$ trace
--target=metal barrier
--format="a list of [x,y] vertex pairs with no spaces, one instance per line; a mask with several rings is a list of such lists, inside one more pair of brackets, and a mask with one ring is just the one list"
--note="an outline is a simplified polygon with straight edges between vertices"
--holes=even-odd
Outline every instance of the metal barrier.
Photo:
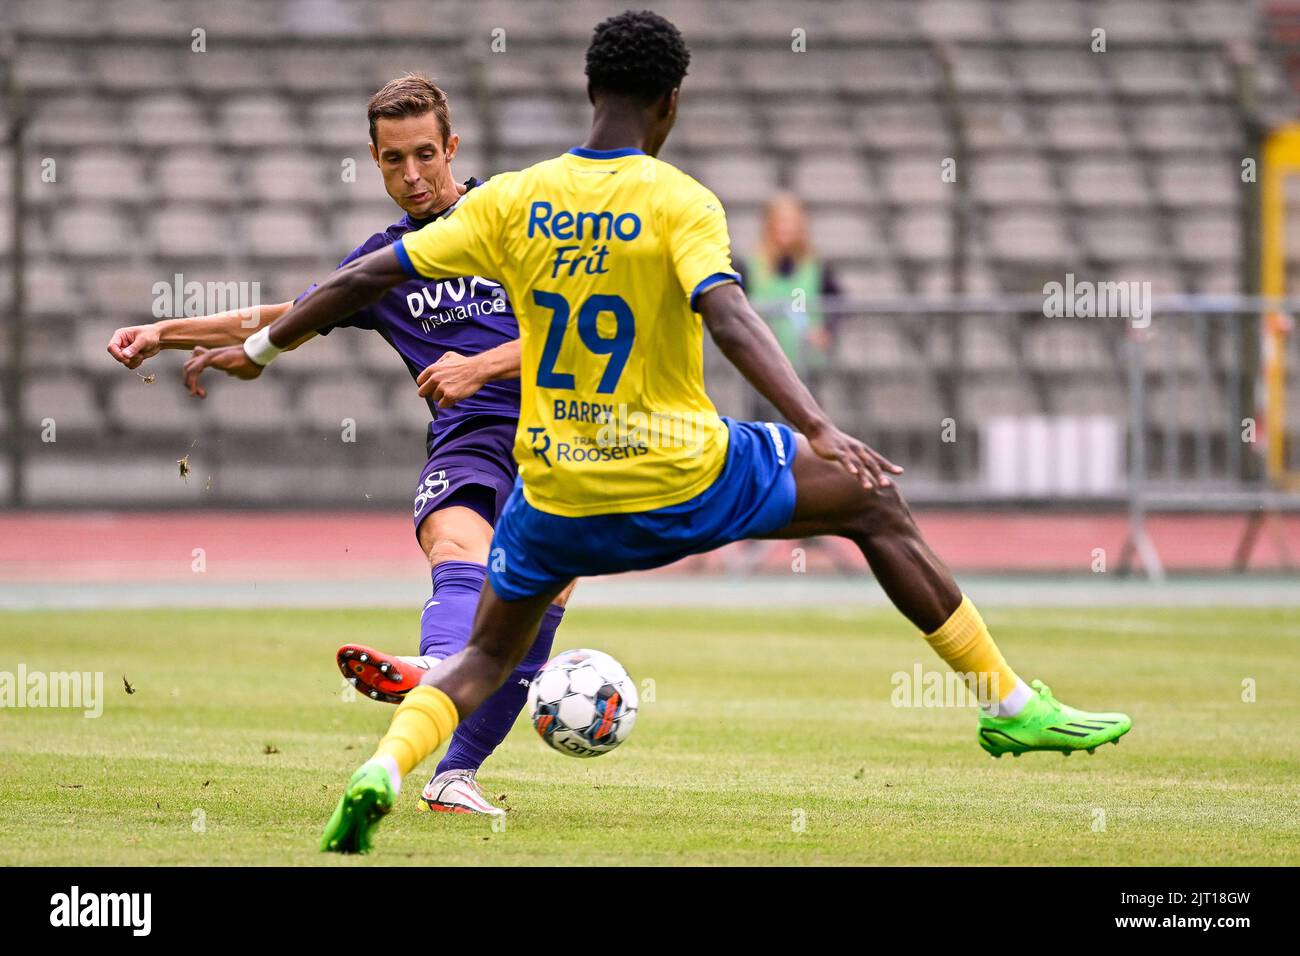
[[[836,343],[823,369],[805,367],[832,417],[908,468],[908,498],[924,505],[1126,508],[1131,528],[1120,570],[1139,561],[1151,577],[1163,576],[1162,562],[1144,529],[1150,511],[1232,512],[1246,515],[1235,566],[1244,568],[1254,544],[1279,512],[1300,510],[1300,485],[1294,479],[1300,445],[1300,382],[1278,390],[1283,400],[1267,407],[1270,393],[1260,380],[1261,350],[1281,349],[1284,369],[1300,364],[1300,341],[1286,329],[1261,341],[1261,314],[1294,312],[1297,302],[1244,297],[1166,296],[1149,298],[1137,317],[1066,315],[1046,296],[829,303],[824,311],[837,317]],[[1269,480],[1265,466],[1269,443],[1282,443],[1282,456],[1292,469],[1280,482]],[[737,375],[715,359],[708,367],[721,396],[733,397]],[[760,400],[734,412],[770,412]],[[782,305],[762,303],[769,316]]]

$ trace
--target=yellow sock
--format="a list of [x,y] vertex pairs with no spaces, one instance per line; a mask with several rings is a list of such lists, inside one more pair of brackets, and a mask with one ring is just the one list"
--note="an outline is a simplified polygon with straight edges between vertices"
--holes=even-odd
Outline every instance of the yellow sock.
[[426,757],[435,750],[451,735],[459,721],[457,710],[450,698],[440,689],[427,685],[420,685],[410,691],[398,707],[386,734],[380,742],[373,759],[388,757],[394,761],[402,777],[410,773]]
[[[983,674],[989,697],[1001,703],[1024,685],[1007,663],[991,636],[979,612],[969,598],[963,595],[960,605],[937,631],[925,636],[927,641],[935,651],[955,672],[966,675],[968,684],[974,684]],[[1014,708],[1019,711],[1019,700]]]

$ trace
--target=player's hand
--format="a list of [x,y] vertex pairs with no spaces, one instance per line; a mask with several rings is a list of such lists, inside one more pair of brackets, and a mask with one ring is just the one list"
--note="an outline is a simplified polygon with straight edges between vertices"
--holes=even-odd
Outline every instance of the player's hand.
[[245,380],[257,379],[264,368],[249,358],[242,345],[211,349],[197,346],[183,368],[184,383],[191,394],[200,398],[206,398],[206,390],[198,383],[204,368],[216,368],[234,377]]
[[807,435],[810,446],[819,457],[838,463],[859,480],[863,487],[869,489],[892,486],[891,474],[902,474],[903,468],[893,463],[859,440],[848,435],[831,424],[814,435]]
[[130,369],[136,369],[147,359],[157,354],[161,348],[159,331],[154,324],[119,328],[113,334],[108,345],[107,350],[114,359]]
[[417,378],[418,392],[423,398],[432,398],[440,408],[449,408],[458,402],[475,394],[487,381],[478,364],[470,358],[448,350],[435,362],[424,369]]

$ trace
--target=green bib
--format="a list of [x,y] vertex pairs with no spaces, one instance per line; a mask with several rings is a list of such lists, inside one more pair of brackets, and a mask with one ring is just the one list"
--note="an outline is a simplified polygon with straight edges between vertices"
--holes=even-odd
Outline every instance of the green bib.
[[[812,258],[801,262],[787,277],[774,273],[763,260],[757,258],[751,262],[746,280],[748,297],[768,323],[786,355],[797,370],[824,367],[826,355],[807,341],[809,334],[826,326],[821,306],[822,266]],[[802,309],[795,308],[801,303]]]

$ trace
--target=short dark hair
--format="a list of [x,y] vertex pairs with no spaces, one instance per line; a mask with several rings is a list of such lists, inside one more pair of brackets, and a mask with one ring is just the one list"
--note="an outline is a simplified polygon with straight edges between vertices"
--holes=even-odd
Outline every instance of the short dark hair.
[[377,148],[376,127],[378,118],[398,118],[412,116],[422,116],[432,112],[438,121],[445,148],[451,135],[449,104],[445,93],[427,77],[419,73],[409,72],[401,77],[389,81],[370,98],[367,108],[370,138]]
[[591,91],[623,95],[647,104],[680,85],[689,65],[690,53],[680,32],[671,22],[650,11],[628,11],[604,21],[596,26],[586,56],[586,73]]

